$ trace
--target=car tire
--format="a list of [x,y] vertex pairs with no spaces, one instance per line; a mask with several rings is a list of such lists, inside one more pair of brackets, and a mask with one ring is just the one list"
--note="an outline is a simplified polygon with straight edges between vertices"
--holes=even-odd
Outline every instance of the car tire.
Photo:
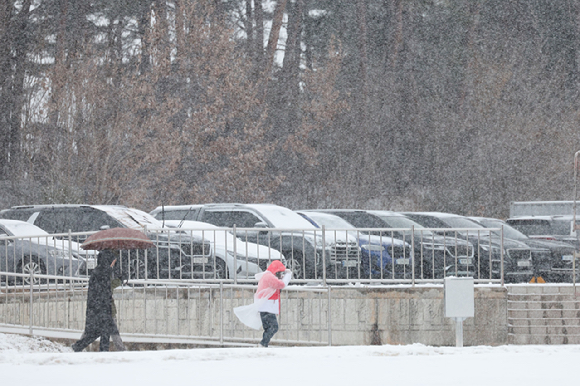
[[305,271],[303,265],[304,261],[302,252],[292,251],[288,251],[283,253],[284,256],[286,256],[286,268],[292,270],[292,277],[295,279],[305,279]]
[[[40,259],[34,256],[30,257],[24,257],[18,264],[17,268],[17,272],[26,275],[30,275],[32,272],[36,275],[46,274],[46,268]],[[18,278],[17,282],[20,284],[29,285],[30,283],[30,277],[21,277],[23,278]],[[48,279],[43,279],[35,278],[32,284],[46,284]]]

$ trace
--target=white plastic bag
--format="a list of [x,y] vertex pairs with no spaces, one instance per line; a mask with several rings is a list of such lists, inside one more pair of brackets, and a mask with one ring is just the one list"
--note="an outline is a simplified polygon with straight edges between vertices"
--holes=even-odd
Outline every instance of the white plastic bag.
[[233,310],[235,314],[242,323],[251,328],[258,330],[262,328],[262,323],[258,309],[267,298],[261,299],[251,304],[234,308]]
[[[271,288],[267,288],[259,293],[255,294],[253,303],[248,305],[237,307],[233,309],[234,313],[243,324],[253,329],[258,330],[262,328],[262,323],[259,310],[263,304],[267,301],[270,296],[274,294],[275,290]],[[260,273],[255,275],[258,280],[262,277],[263,273]]]

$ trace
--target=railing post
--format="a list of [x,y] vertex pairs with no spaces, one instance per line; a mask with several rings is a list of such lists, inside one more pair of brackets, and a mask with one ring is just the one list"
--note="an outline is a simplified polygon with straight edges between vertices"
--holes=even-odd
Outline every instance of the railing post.
[[331,298],[332,300],[331,293],[331,287],[327,285],[328,299],[328,317],[327,315],[328,321],[328,345],[332,347],[332,326],[331,305]]
[[[234,284],[237,284],[237,248],[236,250],[237,245],[236,241],[237,237],[236,230],[236,224],[234,224],[233,227],[233,237],[234,235],[233,241],[234,263],[233,261],[234,280]],[[225,263],[226,267],[226,273],[227,271],[227,260]],[[225,239],[227,243],[227,236],[226,238],[224,234],[224,239]],[[226,259],[227,257],[227,251],[226,253]],[[225,231],[223,232],[228,232],[226,231]]]
[[[412,285],[414,288],[415,284],[415,263],[414,242],[414,225],[412,225],[411,230],[411,247],[410,260],[412,271]],[[422,267],[422,261],[419,261],[419,263]],[[403,239],[404,241],[404,236]]]
[[223,281],[220,281],[220,303],[219,301],[220,307],[220,335],[219,340],[221,345],[223,346],[223,331],[224,327],[223,312],[223,300],[224,302],[223,295]]
[[[326,278],[327,274],[326,269],[326,258],[325,253],[326,249],[325,236],[325,225],[322,225],[322,259],[323,279],[323,285],[326,286]],[[315,239],[316,241],[316,236]],[[315,252],[316,254],[316,249]]]
[[500,241],[501,245],[500,249],[501,263],[500,265],[501,269],[500,268],[501,276],[501,286],[503,287],[505,283],[504,280],[504,231],[503,226],[502,224],[501,231],[501,236]]
[[[68,274],[70,277],[74,276],[75,272],[72,272],[72,258],[73,254],[72,249],[72,232],[69,228],[68,233],[68,242],[69,248],[68,246],[69,252],[69,270]],[[72,280],[69,280],[69,289],[73,290],[73,285]],[[88,272],[88,267],[85,262],[85,269],[87,269],[87,274]]]
[[34,270],[30,269],[29,288],[29,334],[33,336],[33,324],[34,318],[33,314],[34,310],[33,303],[33,286],[34,274]]

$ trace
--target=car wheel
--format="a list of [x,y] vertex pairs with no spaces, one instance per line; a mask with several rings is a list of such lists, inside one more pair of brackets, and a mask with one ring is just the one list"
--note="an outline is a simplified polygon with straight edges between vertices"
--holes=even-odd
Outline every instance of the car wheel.
[[293,251],[295,252],[289,251],[291,252],[285,252],[284,255],[287,256],[286,263],[286,268],[292,270],[292,277],[296,279],[305,279],[305,272],[303,266],[303,254],[299,252]]
[[216,258],[215,271],[215,278],[219,280],[224,280],[229,278],[229,272],[227,268],[226,264],[223,260],[217,259]]
[[[41,261],[36,257],[26,257],[18,263],[18,272],[28,276],[19,279],[19,283],[30,285],[30,274],[39,275],[46,274],[46,269]],[[43,284],[47,282],[47,279],[42,279],[35,277],[33,280],[32,284]]]

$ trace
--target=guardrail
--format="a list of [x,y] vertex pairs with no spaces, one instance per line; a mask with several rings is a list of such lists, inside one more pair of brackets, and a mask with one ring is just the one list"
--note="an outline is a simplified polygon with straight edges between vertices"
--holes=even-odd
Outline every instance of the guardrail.
[[[148,250],[121,251],[118,265],[119,275],[126,279],[185,279],[195,282],[225,282],[234,284],[253,283],[255,274],[264,270],[274,259],[281,259],[294,273],[294,282],[304,284],[312,283],[340,285],[355,282],[371,284],[442,282],[445,276],[472,276],[476,282],[504,283],[505,268],[512,278],[524,277],[534,268],[531,258],[506,265],[504,260],[503,237],[493,236],[498,229],[376,229],[323,229],[318,230],[241,228],[204,229],[165,228],[145,230],[157,246]],[[13,284],[27,280],[25,276],[33,271],[37,278],[39,274],[86,277],[96,264],[96,251],[83,251],[79,242],[94,232],[71,233],[22,237],[4,236],[0,237],[0,271],[24,274],[24,276],[13,275]]]
[[[117,312],[116,319],[124,342],[156,342],[213,345],[251,345],[260,341],[262,333],[243,326],[233,314],[233,308],[253,302],[256,286],[227,284],[223,282],[202,284],[185,280],[130,280],[113,292]],[[79,278],[45,275],[38,275],[37,279],[46,279],[43,284],[34,284],[34,279],[27,284],[6,285],[0,286],[0,331],[74,339],[79,339],[84,328],[86,309],[86,278]],[[308,345],[326,345],[331,343],[330,332],[330,288],[290,286],[283,291],[281,300],[280,331],[274,340],[279,344]],[[0,272],[4,276],[22,277],[22,275],[5,272]]]
[[[242,326],[233,313],[233,307],[251,302],[256,286],[255,273],[266,268],[272,260],[279,258],[297,275],[283,294],[279,333],[275,337],[274,343],[332,345],[332,335],[340,320],[348,318],[347,309],[332,309],[331,304],[341,304],[342,300],[332,298],[332,287],[357,288],[387,284],[441,283],[446,275],[474,277],[476,282],[503,284],[505,275],[521,275],[522,281],[534,273],[533,251],[509,250],[504,254],[503,237],[493,239],[492,230],[458,229],[359,229],[355,230],[325,229],[310,231],[291,229],[253,229],[216,228],[172,230],[171,242],[158,242],[158,237],[167,239],[167,229],[147,230],[157,247],[144,251],[121,251],[117,273],[126,283],[114,295],[118,311],[119,328],[126,342],[161,342],[212,345],[248,345],[260,341],[261,333]],[[27,237],[4,237],[0,239],[0,331],[78,339],[84,327],[88,275],[95,261],[95,252],[84,252],[74,240],[90,233],[72,233]],[[202,277],[194,276],[193,272],[202,273]]]

